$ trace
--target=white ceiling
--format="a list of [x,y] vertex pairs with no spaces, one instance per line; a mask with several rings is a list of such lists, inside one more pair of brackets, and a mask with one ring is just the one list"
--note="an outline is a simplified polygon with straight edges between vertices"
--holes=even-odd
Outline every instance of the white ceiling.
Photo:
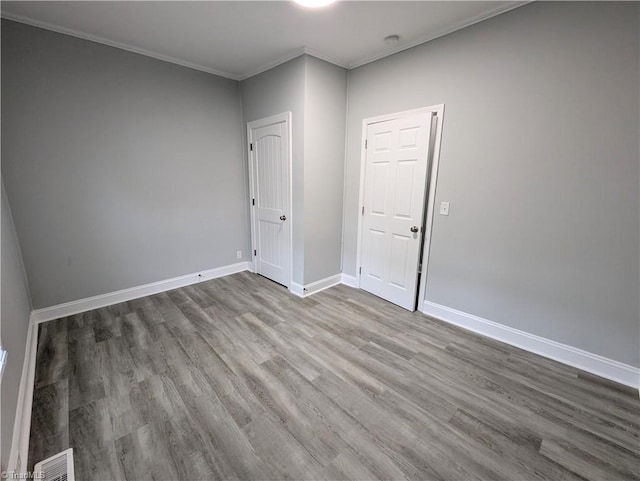
[[[69,1],[1,1],[1,8],[3,17],[96,41],[234,79],[247,78],[305,52],[346,68],[353,68],[443,35],[517,7],[528,2],[488,1],[344,1],[319,9],[308,9],[288,1],[181,1],[167,2],[145,1]],[[383,38],[392,34],[400,35],[400,42],[394,46],[386,45]]]

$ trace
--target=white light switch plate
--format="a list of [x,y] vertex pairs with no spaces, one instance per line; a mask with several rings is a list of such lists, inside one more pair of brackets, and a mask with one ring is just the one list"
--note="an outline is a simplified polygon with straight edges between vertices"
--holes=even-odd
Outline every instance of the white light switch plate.
[[0,381],[1,381],[6,364],[7,358],[7,351],[1,348],[0,349]]
[[450,215],[449,214],[449,206],[450,206],[449,202],[441,202],[440,209],[440,214],[446,216]]

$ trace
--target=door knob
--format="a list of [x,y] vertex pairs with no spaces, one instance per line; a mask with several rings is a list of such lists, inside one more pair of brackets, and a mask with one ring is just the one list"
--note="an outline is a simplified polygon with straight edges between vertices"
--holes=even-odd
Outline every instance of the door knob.
[[285,221],[286,220],[286,216],[285,215],[281,215],[280,218],[281,221]]
[[419,229],[417,226],[412,226],[410,229],[411,232],[413,233],[417,233]]

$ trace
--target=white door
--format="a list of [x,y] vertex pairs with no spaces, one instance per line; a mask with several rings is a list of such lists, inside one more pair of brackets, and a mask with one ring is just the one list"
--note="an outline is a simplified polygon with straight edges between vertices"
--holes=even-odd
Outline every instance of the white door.
[[291,241],[290,196],[291,184],[290,173],[290,122],[288,113],[248,123],[249,159],[251,173],[252,213],[252,232],[254,271],[276,282],[288,287],[290,282]]
[[421,246],[427,175],[429,139],[431,130],[431,113],[425,113],[372,124],[367,127],[362,242],[360,287],[411,311],[415,310],[419,257],[419,250]]

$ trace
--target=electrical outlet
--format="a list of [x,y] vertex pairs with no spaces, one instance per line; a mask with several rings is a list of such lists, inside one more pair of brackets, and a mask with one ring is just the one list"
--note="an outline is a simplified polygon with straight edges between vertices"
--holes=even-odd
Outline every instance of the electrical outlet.
[[237,259],[241,259],[242,257],[242,251],[238,250],[237,253]]

